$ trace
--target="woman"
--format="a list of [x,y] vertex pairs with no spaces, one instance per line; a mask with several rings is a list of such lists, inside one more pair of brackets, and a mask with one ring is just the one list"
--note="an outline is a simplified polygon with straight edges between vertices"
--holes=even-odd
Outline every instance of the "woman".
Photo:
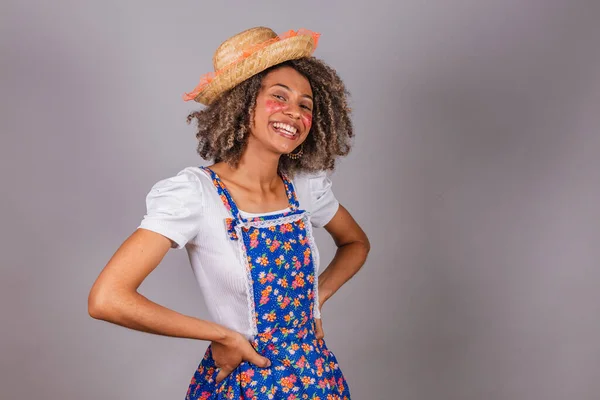
[[[197,121],[198,152],[204,159],[215,160],[211,167],[187,167],[174,176],[156,183],[146,198],[147,212],[140,226],[120,247],[103,270],[90,292],[89,309],[90,316],[134,329],[169,336],[199,339],[211,342],[189,386],[186,399],[350,399],[349,390],[335,356],[326,348],[320,316],[322,305],[361,268],[369,251],[368,238],[349,213],[334,197],[326,171],[334,168],[336,158],[349,153],[352,130],[344,85],[334,70],[312,56],[319,34],[304,30],[277,36],[271,29],[259,27],[245,31],[225,41],[214,54],[215,72],[204,76],[196,89],[185,96],[186,100],[194,99],[208,107],[189,115],[188,122]],[[186,249],[213,321],[202,320],[175,312],[150,301],[137,292],[138,287],[172,247]],[[334,259],[317,278],[319,258],[311,227],[324,227],[332,236],[338,248]]]

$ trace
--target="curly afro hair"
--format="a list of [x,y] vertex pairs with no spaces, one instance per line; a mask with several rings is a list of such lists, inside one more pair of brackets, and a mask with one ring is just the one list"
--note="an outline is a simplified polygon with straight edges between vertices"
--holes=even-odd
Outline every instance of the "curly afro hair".
[[188,123],[196,120],[198,129],[196,135],[199,142],[197,149],[199,155],[206,160],[217,162],[226,162],[236,168],[245,149],[257,97],[263,79],[270,71],[285,66],[291,67],[309,80],[313,93],[313,125],[303,145],[303,156],[297,159],[284,156],[280,157],[279,170],[292,174],[299,171],[310,172],[334,169],[336,157],[348,155],[351,147],[351,140],[354,135],[348,103],[349,92],[335,70],[320,60],[311,57],[284,62],[255,75],[223,94],[204,109],[190,113],[187,118]]

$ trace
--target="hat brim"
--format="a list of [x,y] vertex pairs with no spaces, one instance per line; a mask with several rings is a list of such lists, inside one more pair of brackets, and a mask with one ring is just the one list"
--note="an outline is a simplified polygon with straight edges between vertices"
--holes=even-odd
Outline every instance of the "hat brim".
[[231,89],[247,79],[271,67],[286,61],[307,57],[311,56],[315,48],[315,43],[313,37],[309,35],[299,35],[278,41],[263,48],[253,53],[246,58],[236,63],[224,71],[215,76],[194,99],[195,101],[205,105],[209,105],[220,95],[226,91]]

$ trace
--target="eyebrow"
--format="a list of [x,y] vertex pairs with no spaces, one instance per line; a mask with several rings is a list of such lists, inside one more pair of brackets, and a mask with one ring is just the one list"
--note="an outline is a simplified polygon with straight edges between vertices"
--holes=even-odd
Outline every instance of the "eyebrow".
[[[272,87],[277,86],[283,87],[284,88],[291,92],[292,91],[289,87],[285,85],[280,83],[275,83],[277,84],[272,85]],[[306,94],[302,94],[302,98],[303,97],[310,99],[312,102],[313,100],[312,96]]]

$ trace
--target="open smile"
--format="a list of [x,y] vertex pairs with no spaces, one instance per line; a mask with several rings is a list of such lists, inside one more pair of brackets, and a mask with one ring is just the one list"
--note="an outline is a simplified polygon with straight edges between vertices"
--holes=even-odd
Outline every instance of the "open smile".
[[280,122],[273,122],[269,124],[272,130],[277,134],[285,138],[292,140],[296,140],[300,136],[298,128],[292,125]]

